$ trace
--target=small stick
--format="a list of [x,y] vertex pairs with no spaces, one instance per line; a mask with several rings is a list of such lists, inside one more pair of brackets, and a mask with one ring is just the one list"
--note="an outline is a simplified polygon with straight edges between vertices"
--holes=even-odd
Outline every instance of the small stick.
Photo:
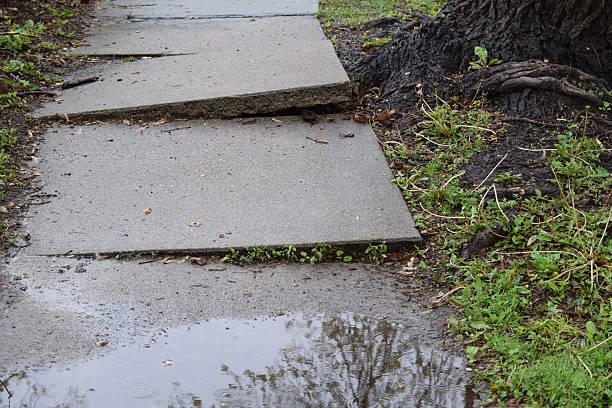
[[588,371],[590,378],[593,378],[593,375],[590,369],[589,368],[580,357],[578,354],[575,354],[575,355],[585,368]]
[[417,132],[412,132],[416,135],[422,138],[423,138],[433,144],[442,147],[451,147],[451,145],[444,144],[438,143],[434,141],[422,134]]
[[495,199],[497,206],[501,213],[509,224],[511,222],[503,211],[501,207],[498,199],[497,192],[495,185],[496,184],[492,184],[495,197]]
[[0,378],[0,383],[4,388],[8,394],[9,398],[12,398],[13,396],[8,387],[6,383],[3,379]]
[[149,259],[151,260],[147,260],[139,262],[140,265],[145,264],[156,262],[159,259]]
[[20,32],[16,31],[10,31],[6,32],[0,32],[0,35],[19,35],[29,37],[33,37],[38,38],[39,36],[37,35],[25,33]]
[[80,78],[69,80],[64,81],[60,86],[61,89],[67,89],[76,87],[85,84],[95,82],[99,79],[97,76],[91,76],[93,77]]
[[509,153],[506,153],[505,155],[496,165],[482,181],[479,185],[474,188],[473,190],[476,190],[482,186],[486,181],[493,173],[499,166],[507,157]]
[[465,217],[453,216],[445,216],[433,213],[424,208],[422,204],[420,202],[419,204],[420,206],[423,210],[424,211],[436,217],[448,219],[465,219]]
[[465,174],[465,171],[463,171],[458,174],[454,176],[453,176],[443,185],[438,189],[441,190],[447,186],[452,180]]
[[599,347],[607,342],[611,339],[612,339],[612,336],[610,336],[610,337],[593,346],[587,350],[581,353],[582,354],[589,352]]
[[437,304],[439,303],[446,298],[457,291],[462,289],[466,287],[464,286],[460,286],[453,289],[432,302],[432,304]]
[[57,94],[53,92],[49,91],[39,90],[33,90],[29,91],[25,91],[16,93],[20,96],[29,95],[42,95],[53,96],[57,96]]

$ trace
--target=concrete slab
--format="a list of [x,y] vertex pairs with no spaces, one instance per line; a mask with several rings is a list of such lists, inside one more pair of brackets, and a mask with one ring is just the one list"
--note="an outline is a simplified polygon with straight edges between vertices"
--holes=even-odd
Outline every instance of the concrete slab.
[[219,54],[230,49],[237,52],[246,52],[245,46],[241,51],[237,51],[244,42],[255,37],[259,43],[258,47],[264,47],[267,53],[274,54],[285,48],[290,48],[296,44],[300,47],[310,47],[312,42],[327,41],[316,17],[271,17],[264,18],[211,19],[205,20],[148,20],[144,21],[124,20],[112,20],[100,21],[89,29],[86,40],[87,44],[76,48],[70,53],[94,56],[137,56],[198,53],[209,55]]
[[[47,134],[36,169],[41,173],[45,193],[55,195],[47,204],[31,206],[28,229],[32,237],[27,253],[41,255],[71,253],[86,254],[115,252],[180,251],[211,251],[252,246],[311,245],[322,242],[337,244],[366,243],[384,238],[390,243],[420,240],[400,192],[391,183],[391,172],[369,127],[337,117],[330,123],[323,121],[312,126],[298,118],[282,117],[280,122],[267,118],[258,118],[254,124],[241,124],[238,120],[177,122],[146,128],[115,124],[58,128]],[[341,138],[346,133],[353,133],[355,137]]]
[[101,3],[96,12],[96,16],[103,17],[124,18],[128,16],[135,18],[203,18],[212,17],[241,16],[245,17],[258,16],[287,15],[315,15],[318,10],[318,0],[232,0],[228,1],[218,0],[149,0],[145,1],[131,0],[106,0]]
[[[362,264],[322,264],[313,266],[301,264],[277,265],[259,265],[247,268],[217,263],[200,266],[187,262],[166,264],[159,262],[144,264],[111,260],[96,261],[87,259],[36,257],[17,257],[4,269],[26,287],[21,300],[8,309],[0,311],[0,332],[4,334],[0,346],[0,373],[30,367],[44,366],[98,356],[112,349],[124,346],[144,335],[150,335],[168,327],[191,324],[214,318],[250,319],[283,314],[303,313],[309,315],[320,313],[334,314],[349,311],[405,324],[425,343],[441,345],[444,340],[445,326],[435,324],[442,309],[426,310],[416,301],[411,302],[401,295],[402,283],[395,278],[397,271]],[[108,340],[108,347],[95,347],[96,340]]]
[[79,77],[97,76],[100,80],[60,92],[56,99],[57,103],[49,103],[34,112],[35,117],[42,118],[66,114],[72,117],[105,117],[132,114],[137,112],[171,114],[189,113],[201,117],[225,117],[272,112],[290,108],[301,108],[318,104],[339,103],[350,100],[351,90],[349,80],[335,53],[331,42],[321,38],[321,30],[313,17],[302,17],[304,23],[296,26],[302,29],[302,39],[297,41],[291,36],[274,36],[296,20],[262,19],[255,24],[256,29],[247,32],[248,36],[242,31],[246,22],[242,19],[227,19],[210,25],[206,42],[202,36],[203,50],[196,54],[163,57],[132,62],[112,61],[77,72]]

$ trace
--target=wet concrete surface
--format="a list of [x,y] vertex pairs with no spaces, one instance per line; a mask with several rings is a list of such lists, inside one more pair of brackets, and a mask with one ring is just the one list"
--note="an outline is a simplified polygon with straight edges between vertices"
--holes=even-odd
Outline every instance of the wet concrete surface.
[[[446,407],[478,407],[475,394],[465,375],[465,366],[462,358],[424,343],[414,328],[382,319],[350,313],[321,313],[313,315],[296,314],[246,320],[228,319],[213,319],[199,324],[158,331],[127,346],[115,349],[102,356],[48,370],[22,370],[5,377],[5,385],[12,395],[13,406],[112,407]],[[8,395],[0,392],[0,406],[8,406]]]
[[97,6],[96,16],[103,18],[158,18],[200,18],[240,16],[252,17],[257,16],[298,15],[313,15],[317,13],[319,3],[315,0],[198,0],[148,0],[144,1],[134,0],[104,0]]
[[[314,266],[299,264],[263,265],[244,267],[213,262],[202,266],[178,258],[165,265],[160,261],[142,264],[138,261],[94,260],[85,259],[18,256],[6,267],[7,281],[17,280],[24,291],[1,313],[0,332],[4,334],[0,346],[0,368],[4,373],[26,367],[48,366],[102,353],[107,349],[133,342],[134,337],[147,335],[159,329],[195,323],[219,317],[247,319],[291,313],[332,313],[351,312],[402,323],[413,328],[424,343],[445,344],[444,310],[437,309],[435,314],[408,300],[399,292],[394,271],[363,264],[322,264]],[[108,341],[108,347],[96,347],[97,341]]]
[[106,124],[87,126],[65,126],[50,130],[40,148],[41,160],[35,165],[45,185],[41,193],[45,198],[30,208],[26,227],[32,238],[26,252],[33,255],[74,254],[147,251],[207,251],[254,246],[313,245],[324,242],[336,245],[369,243],[385,239],[388,243],[416,241],[420,239],[400,191],[392,183],[392,174],[369,126],[346,120],[341,116],[321,117],[320,123],[312,125],[294,117],[237,120],[183,121],[142,128],[138,125]]
[[94,56],[138,56],[173,54],[190,54],[201,53],[206,55],[209,59],[234,57],[236,64],[245,63],[255,55],[251,53],[249,58],[240,59],[241,52],[249,57],[248,48],[257,43],[260,58],[266,54],[280,54],[286,49],[324,46],[328,41],[323,32],[316,17],[306,17],[238,18],[231,19],[141,21],[129,20],[119,20],[101,21],[91,27],[87,34],[85,44],[74,48],[70,53]]

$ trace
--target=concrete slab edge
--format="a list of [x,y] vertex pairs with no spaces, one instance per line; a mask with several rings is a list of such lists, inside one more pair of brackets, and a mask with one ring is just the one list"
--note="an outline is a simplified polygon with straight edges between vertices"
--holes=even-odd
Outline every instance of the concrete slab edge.
[[33,117],[40,120],[51,120],[68,116],[68,120],[102,120],[125,119],[136,120],[140,119],[149,120],[154,117],[190,119],[194,118],[205,119],[220,119],[231,118],[249,115],[264,115],[291,109],[305,109],[319,105],[340,104],[350,101],[352,89],[350,82],[345,82],[328,84],[320,86],[289,89],[241,95],[173,103],[94,111],[78,113],[57,113],[49,115],[38,115],[34,112]]
[[[240,250],[245,250],[260,246],[259,244],[252,246],[207,247],[186,249],[159,249],[152,248],[127,251],[95,252],[79,252],[70,251],[66,253],[27,253],[26,256],[38,256],[42,257],[65,256],[69,255],[80,257],[87,257],[104,256],[113,257],[117,255],[130,256],[155,252],[157,256],[172,255],[204,255],[202,256],[227,254],[231,249]],[[301,243],[290,243],[263,245],[266,249],[279,249],[291,245],[299,249],[310,249],[320,244],[329,244],[335,249],[339,249],[351,252],[362,252],[370,245],[380,244],[383,240],[388,247],[389,251],[399,250],[405,245],[418,243],[422,241],[422,237],[418,235],[399,238],[386,239],[385,237],[371,240],[358,240],[323,242]]]

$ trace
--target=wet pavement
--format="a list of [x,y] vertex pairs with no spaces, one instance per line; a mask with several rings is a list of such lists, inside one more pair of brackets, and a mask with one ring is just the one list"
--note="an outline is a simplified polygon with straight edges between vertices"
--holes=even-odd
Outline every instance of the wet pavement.
[[[197,324],[160,331],[138,339],[135,343],[113,350],[102,356],[48,370],[22,370],[5,377],[5,384],[12,395],[10,399],[11,406],[44,407],[296,407],[475,407],[475,395],[465,375],[464,360],[460,357],[425,344],[413,328],[378,318],[349,313],[306,316],[301,314],[245,320],[227,319],[214,319]],[[9,407],[7,392],[0,394],[0,406]]]

